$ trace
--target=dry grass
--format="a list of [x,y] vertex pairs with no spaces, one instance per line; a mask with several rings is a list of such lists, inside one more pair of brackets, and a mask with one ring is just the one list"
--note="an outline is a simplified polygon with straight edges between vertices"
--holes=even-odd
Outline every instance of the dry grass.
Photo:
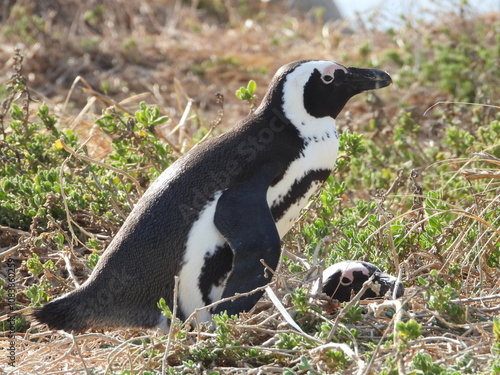
[[[223,121],[215,133],[229,127],[248,112],[248,107],[235,98],[234,91],[252,78],[258,82],[258,96],[262,97],[269,79],[284,62],[306,58],[328,58],[351,65],[353,61],[377,64],[374,60],[392,46],[386,33],[370,30],[369,25],[359,24],[356,33],[350,33],[343,22],[323,25],[282,13],[278,5],[259,3],[247,12],[263,12],[251,22],[233,7],[223,16],[195,10],[172,1],[81,2],[37,2],[21,0],[16,3],[44,17],[34,40],[15,34],[0,37],[0,73],[5,76],[13,67],[13,47],[20,42],[25,56],[24,73],[37,97],[57,110],[60,126],[70,127],[85,140],[94,133],[88,143],[90,158],[101,159],[109,152],[111,138],[98,130],[93,123],[103,110],[113,105],[126,111],[133,111],[143,99],[158,106],[172,119],[157,131],[180,154],[192,146],[194,136],[219,116],[220,107],[216,102],[216,93],[221,92],[225,97]],[[453,364],[460,358],[473,358],[471,374],[488,368],[493,342],[492,319],[500,313],[500,269],[486,266],[484,259],[499,248],[498,222],[485,220],[485,213],[499,204],[499,194],[493,200],[481,200],[478,194],[476,204],[466,208],[452,207],[457,219],[445,234],[471,231],[482,225],[488,234],[475,249],[463,248],[460,238],[442,253],[437,238],[435,247],[416,253],[409,252],[395,265],[403,270],[403,280],[408,287],[400,302],[375,302],[362,306],[366,314],[355,324],[357,336],[351,335],[351,346],[330,343],[327,336],[348,335],[349,330],[339,317],[343,309],[318,297],[312,303],[318,310],[311,310],[304,316],[296,315],[289,292],[297,287],[308,288],[312,283],[306,274],[292,274],[283,266],[277,274],[271,288],[301,326],[324,321],[332,332],[316,338],[294,329],[279,310],[266,296],[252,311],[228,323],[231,336],[240,346],[217,347],[216,335],[206,328],[190,330],[177,324],[171,341],[159,334],[126,330],[83,334],[75,337],[34,327],[16,335],[16,368],[0,366],[0,370],[16,374],[110,373],[160,371],[165,367],[175,368],[175,373],[210,373],[195,363],[192,369],[181,369],[183,354],[206,348],[219,359],[207,364],[210,370],[226,374],[284,373],[284,367],[293,367],[299,373],[308,373],[297,369],[303,355],[318,372],[330,373],[332,367],[325,353],[331,349],[343,351],[349,362],[341,374],[379,374],[387,362],[396,359],[399,373],[410,373],[409,365],[417,353],[429,353],[436,364]],[[417,83],[410,89],[393,88],[380,93],[384,105],[367,105],[361,97],[354,100],[338,123],[341,128],[363,129],[366,122],[378,116],[394,117],[403,102],[420,114],[443,98],[443,93],[432,87],[423,87]],[[456,324],[432,309],[418,278],[432,270],[446,270],[451,262],[461,264],[462,296],[453,302],[465,308],[467,320]],[[18,270],[19,305],[28,306],[30,301],[22,292],[35,281],[23,264],[31,255],[32,233],[1,227],[0,249],[2,257],[14,256],[22,265]],[[465,160],[447,161],[458,165],[455,178],[486,181],[485,192],[498,190],[499,161],[485,153]],[[411,188],[406,196],[414,199],[415,207],[403,210],[397,206],[398,195],[391,191],[381,198],[380,208],[387,198],[393,211],[409,218],[408,234],[417,233],[420,225],[429,219],[418,204],[421,193]],[[418,56],[420,40],[426,36],[440,37],[437,25],[416,24],[399,32]],[[401,346],[399,339],[387,341],[392,334],[398,337],[396,323],[410,317],[422,324],[422,336]],[[282,333],[294,333],[305,338],[305,344],[287,350],[276,345]],[[284,248],[300,261],[302,242],[297,228],[286,240]],[[19,27],[21,16],[8,15],[8,5],[3,5],[3,29]],[[87,275],[81,259],[71,258],[78,281],[85,279]],[[259,352],[259,358],[240,358],[232,354],[250,347]],[[92,20],[87,12],[103,2],[107,13]],[[372,235],[386,238],[393,236],[387,226],[395,219],[386,217],[387,224]],[[458,17],[440,20],[450,28],[462,27],[464,20]],[[73,279],[63,280],[60,293],[73,287]],[[362,50],[368,44],[377,53],[364,56]],[[10,341],[2,336],[0,347],[6,350]],[[478,267],[468,265],[474,257],[479,257]],[[396,312],[389,317],[383,313],[387,307]],[[434,121],[425,119],[424,126],[435,127]],[[171,348],[164,364],[164,353],[167,346]],[[397,70],[389,61],[384,69]],[[331,320],[327,320],[319,311],[327,311]],[[61,263],[64,258],[45,254]],[[423,148],[433,139],[422,139]],[[28,29],[33,30],[32,21],[26,21]],[[494,17],[481,20],[492,24]],[[381,127],[376,132],[391,132]],[[182,115],[192,105],[187,117]],[[118,228],[107,228],[107,234]],[[388,211],[380,209],[378,216]]]

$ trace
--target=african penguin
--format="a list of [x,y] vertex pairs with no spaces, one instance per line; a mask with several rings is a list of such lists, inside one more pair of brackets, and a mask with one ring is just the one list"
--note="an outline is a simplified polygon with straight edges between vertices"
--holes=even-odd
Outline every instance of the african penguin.
[[[220,136],[199,144],[165,170],[147,190],[101,257],[90,277],[81,287],[35,310],[33,314],[37,322],[46,323],[50,328],[76,332],[92,329],[168,327],[168,322],[157,307],[157,302],[163,297],[172,310],[173,302],[174,276],[179,276],[178,310],[180,319],[186,319],[194,310],[235,294],[249,292],[270,282],[270,277],[261,260],[274,271],[280,257],[280,239],[292,226],[311,195],[317,190],[333,169],[339,144],[334,120],[350,98],[364,91],[389,86],[392,81],[388,74],[380,70],[351,68],[329,61],[309,60],[290,63],[280,68],[273,78],[260,106],[248,117]],[[261,291],[217,305],[210,311],[204,310],[198,314],[199,321],[211,321],[211,313],[227,312],[233,314],[250,310],[262,295]]]
[[[349,301],[353,295],[357,294],[362,288],[364,283],[374,274],[373,283],[379,285],[381,289],[375,290],[369,288],[361,297],[361,299],[384,297],[389,291],[391,295],[398,284],[395,295],[397,299],[404,294],[404,287],[402,283],[398,282],[396,277],[384,273],[376,266],[367,262],[350,260],[337,263],[324,270],[322,277],[322,292],[332,298],[342,302]],[[314,288],[318,291],[319,287]]]

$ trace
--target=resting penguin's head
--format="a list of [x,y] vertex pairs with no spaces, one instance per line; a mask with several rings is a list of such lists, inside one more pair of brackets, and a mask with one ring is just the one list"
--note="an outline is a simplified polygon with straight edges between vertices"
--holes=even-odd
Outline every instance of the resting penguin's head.
[[402,284],[397,282],[397,278],[384,273],[377,267],[370,263],[359,261],[344,261],[335,264],[326,269],[323,273],[323,284],[322,291],[329,296],[341,302],[349,301],[351,296],[356,294],[362,289],[363,283],[369,279],[371,275],[375,275],[372,282],[379,285],[380,289],[376,292],[369,288],[360,299],[382,297],[388,293],[392,294],[397,283],[396,298],[401,297],[404,293],[404,288]]
[[299,120],[302,124],[310,123],[311,118],[322,118],[327,117],[336,118],[349,99],[355,95],[364,91],[386,87],[392,83],[391,77],[384,71],[373,69],[363,69],[344,66],[334,62],[322,60],[304,60],[290,63],[280,68],[274,77],[267,95],[263,102],[263,107],[276,106],[281,104],[284,112],[295,123]]

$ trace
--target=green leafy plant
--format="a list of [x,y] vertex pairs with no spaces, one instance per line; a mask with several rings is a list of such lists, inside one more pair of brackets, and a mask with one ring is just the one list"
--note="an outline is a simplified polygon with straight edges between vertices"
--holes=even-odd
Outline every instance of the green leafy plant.
[[326,366],[332,371],[339,371],[344,370],[349,362],[349,360],[346,356],[344,352],[339,350],[328,350],[324,353],[324,357],[326,364]]
[[100,258],[99,255],[93,252],[93,253],[89,255],[88,260],[89,267],[92,269],[96,266],[99,259]]
[[247,85],[246,87],[240,87],[236,92],[236,97],[241,100],[248,102],[250,106],[251,110],[253,110],[256,102],[258,98],[255,92],[257,88],[257,84],[254,80],[250,80]]
[[321,373],[317,371],[314,367],[309,361],[307,357],[303,355],[303,356],[300,357],[300,361],[296,366],[299,372],[297,372],[290,368],[285,368],[283,374],[290,375],[296,375],[300,373],[304,372],[309,375],[317,375],[321,374]]
[[56,270],[56,268],[52,260],[49,260],[44,263],[41,263],[40,259],[36,253],[33,253],[31,258],[28,259],[26,263],[28,270],[35,276],[39,276],[45,272],[45,270]]
[[458,323],[464,322],[466,317],[464,308],[458,304],[450,301],[459,297],[457,290],[450,285],[446,285],[442,279],[440,279],[437,270],[431,270],[429,279],[425,280],[419,277],[419,281],[425,288],[425,295],[430,308],[434,309],[439,312],[445,314]]
[[218,347],[223,348],[227,346],[239,345],[238,341],[233,339],[233,330],[230,324],[238,317],[234,316],[231,317],[225,312],[214,316],[214,321],[217,327],[216,334],[217,334],[216,339],[217,344],[218,342]]
[[173,319],[173,315],[171,311],[169,306],[166,303],[164,299],[165,298],[161,298],[157,304],[158,307],[161,311],[163,315],[169,319]]
[[303,338],[300,336],[296,334],[290,333],[292,334],[282,333],[278,335],[278,340],[276,344],[277,347],[283,349],[291,349],[289,350],[295,349],[300,345],[303,343]]
[[403,350],[407,348],[409,344],[410,340],[414,340],[418,338],[422,335],[422,325],[415,320],[411,319],[406,322],[398,322],[396,325],[397,334],[399,341],[400,346],[399,350]]
[[344,322],[351,324],[353,324],[362,320],[362,317],[363,311],[360,306],[359,302],[352,306],[351,306],[344,316]]
[[49,301],[50,297],[47,288],[46,282],[44,282],[40,285],[35,284],[27,288],[26,292],[25,292],[27,297],[31,300],[30,306],[40,306],[45,303]]
[[291,295],[292,300],[293,304],[299,314],[305,315],[306,314],[308,309],[309,309],[309,305],[307,291],[301,288],[297,288]]

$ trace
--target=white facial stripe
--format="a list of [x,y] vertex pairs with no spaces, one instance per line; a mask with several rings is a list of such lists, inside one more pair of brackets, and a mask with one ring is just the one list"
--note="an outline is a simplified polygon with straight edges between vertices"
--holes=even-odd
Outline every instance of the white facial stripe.
[[327,133],[333,134],[336,130],[335,125],[335,121],[332,117],[317,118],[309,114],[304,107],[304,100],[303,95],[305,86],[316,68],[320,73],[330,69],[335,70],[342,67],[329,61],[309,61],[300,65],[287,76],[283,89],[283,111],[286,116],[297,128],[303,138],[321,137]]

